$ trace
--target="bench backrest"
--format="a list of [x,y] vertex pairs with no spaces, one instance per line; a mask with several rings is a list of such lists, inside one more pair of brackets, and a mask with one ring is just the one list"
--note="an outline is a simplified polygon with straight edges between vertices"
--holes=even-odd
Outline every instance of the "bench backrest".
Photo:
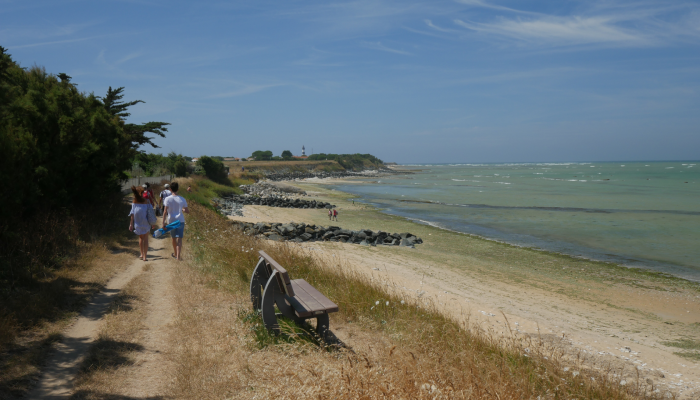
[[272,275],[274,269],[279,273],[276,276],[278,284],[280,289],[290,297],[294,297],[295,295],[287,270],[278,263],[263,251],[261,249],[259,252],[260,257],[265,260],[265,264],[269,274]]

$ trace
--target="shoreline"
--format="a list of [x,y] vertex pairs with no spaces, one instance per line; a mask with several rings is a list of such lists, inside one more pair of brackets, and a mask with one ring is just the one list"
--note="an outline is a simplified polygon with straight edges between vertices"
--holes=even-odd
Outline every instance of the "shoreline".
[[[444,226],[443,222],[424,219],[419,216],[411,215],[411,211],[397,208],[393,211],[391,205],[375,201],[371,198],[365,197],[360,193],[345,192],[350,196],[354,197],[358,201],[373,207],[380,212],[449,231],[464,234],[474,238],[501,243],[524,249],[543,252],[580,259],[603,263],[618,267],[671,277],[695,283],[700,283],[700,271],[693,266],[669,261],[611,252],[582,244],[539,237],[523,233],[514,232],[508,233],[489,226],[479,226],[485,233],[473,232],[457,228]],[[310,182],[300,181],[296,183],[309,183],[334,186],[334,190],[342,192],[347,189],[342,186],[365,185],[378,182],[376,181],[351,177],[328,180],[321,180]],[[392,167],[399,175],[400,170],[410,173],[421,169],[403,168],[399,164]],[[415,202],[397,198],[388,200],[398,202]],[[434,203],[430,201],[417,201],[417,203]],[[488,231],[498,232],[489,236]],[[445,205],[452,204],[435,203]]]
[[[230,217],[247,222],[302,222],[320,225],[337,225],[347,229],[370,229],[396,232],[409,231],[425,241],[414,249],[358,246],[353,244],[314,242],[292,244],[327,260],[339,260],[402,291],[433,300],[447,313],[460,319],[466,315],[486,328],[503,331],[501,313],[510,321],[519,322],[515,326],[519,333],[542,336],[554,340],[562,329],[571,341],[566,345],[569,350],[603,362],[637,365],[657,383],[678,382],[674,374],[682,374],[682,380],[700,391],[700,371],[696,360],[677,356],[681,349],[663,344],[683,338],[700,342],[700,284],[659,272],[576,258],[568,255],[516,246],[466,233],[450,231],[389,214],[363,203],[350,201],[357,196],[328,187],[339,182],[335,179],[322,182],[291,181],[286,183],[305,189],[310,196],[337,204],[340,211],[339,223],[328,221],[324,211],[250,206],[244,206],[244,217]],[[619,353],[624,348],[631,348],[630,353]],[[654,377],[662,373],[666,378]]]
[[[474,239],[487,241],[513,247],[519,249],[538,252],[555,256],[568,257],[574,260],[583,260],[602,264],[614,268],[622,268],[640,273],[644,275],[654,275],[670,279],[675,279],[700,285],[700,277],[687,276],[688,271],[695,272],[691,267],[653,260],[629,258],[622,255],[613,254],[608,257],[595,257],[602,254],[597,249],[582,248],[590,252],[586,255],[578,255],[568,252],[538,247],[534,245],[521,244],[503,239],[485,236],[477,233],[467,232],[442,226],[437,222],[435,222],[391,212],[368,199],[364,199],[360,194],[349,193],[337,188],[343,185],[359,185],[370,184],[376,182],[350,177],[344,178],[331,178],[296,181],[287,181],[290,185],[301,184],[335,186],[332,190],[342,193],[348,198],[354,198],[358,203],[367,205],[373,208],[378,212],[418,224],[425,225],[457,234],[465,235]],[[652,266],[658,266],[675,272],[667,272],[656,269]],[[626,264],[623,260],[628,260],[632,263],[640,263],[641,265]]]

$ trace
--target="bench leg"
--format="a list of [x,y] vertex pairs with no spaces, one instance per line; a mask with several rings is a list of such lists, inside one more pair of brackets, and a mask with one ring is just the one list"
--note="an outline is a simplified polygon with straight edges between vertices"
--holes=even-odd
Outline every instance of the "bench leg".
[[303,319],[297,317],[293,307],[287,304],[286,299],[286,295],[282,293],[276,292],[275,297],[275,302],[278,308],[283,315],[288,318],[293,320],[298,324],[303,324]]
[[321,337],[325,342],[327,339],[327,332],[329,329],[329,315],[327,314],[323,314],[316,317],[317,322],[317,326],[316,331],[320,338]]
[[277,271],[276,270],[268,280],[262,295],[261,308],[262,319],[267,329],[275,331],[277,334],[279,331],[279,327],[275,313],[274,304],[275,306],[275,300],[278,290],[278,285],[276,278]]
[[261,257],[253,272],[251,279],[250,286],[250,296],[254,311],[259,311],[262,307],[262,289],[269,279],[269,275],[267,270],[265,266],[265,260]]

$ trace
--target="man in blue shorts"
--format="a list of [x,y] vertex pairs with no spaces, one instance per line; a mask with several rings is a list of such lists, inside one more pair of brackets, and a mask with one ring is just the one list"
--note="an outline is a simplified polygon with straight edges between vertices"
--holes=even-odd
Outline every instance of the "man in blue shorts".
[[165,210],[163,216],[163,228],[168,224],[172,223],[179,219],[181,227],[171,230],[172,243],[174,252],[170,255],[174,258],[181,261],[182,239],[184,235],[185,220],[184,213],[189,213],[189,209],[186,200],[182,197],[178,195],[179,186],[177,182],[173,182],[170,186],[172,194],[164,199],[164,204]]

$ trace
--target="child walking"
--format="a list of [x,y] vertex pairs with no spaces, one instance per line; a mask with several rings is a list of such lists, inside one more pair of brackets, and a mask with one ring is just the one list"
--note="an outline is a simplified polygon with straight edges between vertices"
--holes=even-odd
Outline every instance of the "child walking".
[[131,189],[134,197],[130,214],[130,223],[129,230],[133,232],[139,236],[140,257],[143,261],[147,261],[148,243],[148,238],[151,227],[148,220],[148,209],[151,205],[146,198],[143,197],[144,188],[132,186]]

